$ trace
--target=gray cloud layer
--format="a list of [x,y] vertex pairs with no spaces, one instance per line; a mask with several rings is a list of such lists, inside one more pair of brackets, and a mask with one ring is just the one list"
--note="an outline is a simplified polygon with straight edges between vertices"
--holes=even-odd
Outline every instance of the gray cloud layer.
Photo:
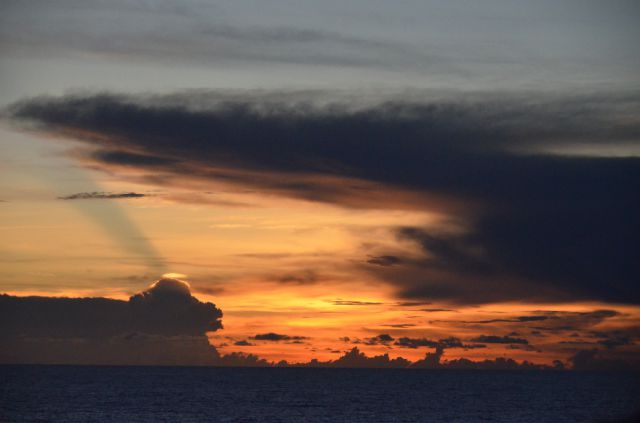
[[0,48],[6,56],[44,57],[56,60],[91,59],[137,65],[141,62],[162,63],[196,68],[200,66],[223,69],[239,65],[244,72],[251,65],[257,68],[277,64],[292,75],[299,66],[307,71],[296,74],[307,83],[327,69],[354,69],[366,79],[376,72],[383,71],[384,81],[394,74],[417,82],[450,86],[495,84],[521,86],[523,82],[530,84],[579,84],[587,82],[637,83],[637,4],[624,0],[612,0],[606,3],[585,0],[543,1],[532,3],[489,0],[480,5],[456,2],[421,1],[398,4],[326,1],[322,3],[274,1],[267,5],[242,2],[211,3],[191,0],[181,2],[102,0],[21,1],[7,0],[0,4]]

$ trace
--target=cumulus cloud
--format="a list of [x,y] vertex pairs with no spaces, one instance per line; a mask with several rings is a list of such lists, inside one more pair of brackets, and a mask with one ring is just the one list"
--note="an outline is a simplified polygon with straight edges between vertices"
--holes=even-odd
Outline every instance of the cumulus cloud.
[[328,367],[351,368],[406,368],[410,363],[409,361],[401,357],[391,359],[387,354],[371,357],[369,357],[363,353],[356,347],[353,348],[335,361],[324,364]]
[[422,253],[423,259],[382,252],[373,263],[361,263],[371,274],[394,285],[403,297],[477,303],[528,298],[533,301],[589,299],[631,303],[640,302],[636,281],[640,266],[633,253],[640,231],[634,211],[640,207],[635,180],[640,180],[640,160],[636,157],[597,157],[539,154],[549,147],[626,142],[640,137],[640,125],[628,116],[640,110],[639,93],[573,96],[520,94],[498,95],[437,96],[424,92],[424,98],[327,102],[322,93],[236,93],[192,92],[161,96],[88,95],[35,98],[16,103],[7,110],[8,117],[28,128],[81,141],[87,151],[83,159],[94,167],[125,170],[135,166],[137,178],[164,183],[186,183],[185,178],[205,184],[243,186],[278,195],[337,204],[345,207],[425,209],[446,212],[458,230],[446,232],[419,227],[396,228],[396,236]]
[[179,280],[166,278],[158,281],[146,290],[133,296],[127,301],[98,298],[19,297],[0,294],[0,362],[90,363],[121,364],[211,364],[218,356],[217,351],[208,342],[205,334],[222,328],[221,320],[222,312],[212,303],[200,301],[192,296],[188,284]]

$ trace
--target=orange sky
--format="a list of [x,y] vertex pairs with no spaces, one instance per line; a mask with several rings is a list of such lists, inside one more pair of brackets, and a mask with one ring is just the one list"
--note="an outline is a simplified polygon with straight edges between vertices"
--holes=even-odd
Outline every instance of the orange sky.
[[[576,8],[530,2],[499,6],[466,7],[447,3],[367,4],[341,2],[277,3],[264,8],[238,1],[211,5],[187,2],[180,6],[99,2],[6,2],[0,5],[0,152],[0,294],[129,299],[166,275],[188,282],[195,298],[214,303],[224,312],[224,329],[206,334],[211,344],[224,354],[241,351],[273,361],[331,360],[355,346],[367,353],[417,360],[448,339],[444,359],[508,357],[549,364],[558,359],[566,363],[579,351],[597,349],[602,356],[640,361],[640,302],[637,259],[640,102],[637,56],[638,27],[632,5],[608,7],[596,2]],[[253,339],[274,332],[277,340]]]
[[[131,191],[152,193],[144,199],[61,201],[44,187],[27,198],[3,204],[3,291],[14,295],[97,296],[125,299],[149,285],[158,270],[189,282],[194,295],[202,301],[211,301],[224,311],[223,330],[207,334],[211,344],[224,354],[236,351],[255,354],[270,361],[306,362],[311,359],[332,360],[355,346],[369,355],[385,354],[416,360],[434,348],[406,348],[394,344],[402,337],[437,340],[455,336],[467,344],[480,335],[507,335],[528,340],[528,345],[490,344],[478,349],[446,348],[444,358],[492,359],[499,356],[548,364],[557,359],[565,361],[574,352],[598,342],[590,332],[634,328],[640,324],[640,307],[599,302],[542,303],[519,301],[464,305],[441,301],[407,299],[397,295],[393,287],[366,271],[366,261],[376,254],[376,247],[366,244],[373,234],[376,241],[414,255],[412,247],[390,236],[384,227],[399,224],[437,225],[441,218],[439,214],[415,211],[352,210],[321,204],[261,197],[255,194],[206,194],[202,195],[249,205],[231,207],[179,202],[181,192],[111,179],[102,182],[101,191]],[[133,256],[82,207],[101,207],[111,201],[133,221],[161,259],[155,269],[147,260]],[[546,310],[559,314],[557,321],[472,322],[540,315]],[[256,335],[272,332],[305,339],[274,342],[251,339]],[[616,316],[599,319],[579,318],[579,314],[605,309],[619,312]],[[379,343],[370,340],[381,334],[389,334],[395,341]],[[635,351],[635,346],[625,346],[620,351]],[[568,324],[575,326],[569,329],[553,329]]]

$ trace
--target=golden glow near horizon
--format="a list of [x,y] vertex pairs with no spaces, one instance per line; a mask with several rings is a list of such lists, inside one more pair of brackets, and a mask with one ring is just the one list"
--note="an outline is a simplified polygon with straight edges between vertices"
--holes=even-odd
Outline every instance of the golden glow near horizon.
[[[640,297],[636,286],[637,199],[639,112],[637,62],[637,27],[632,8],[591,5],[575,10],[520,2],[517,7],[494,7],[497,15],[450,5],[375,5],[364,15],[360,4],[341,2],[339,21],[334,7],[283,4],[262,11],[237,1],[210,7],[187,2],[179,7],[102,2],[3,2],[0,95],[0,292],[18,296],[105,297],[126,300],[163,277],[184,280],[198,300],[214,302],[222,311],[224,329],[206,334],[220,353],[247,352],[272,361],[331,360],[356,346],[366,353],[417,359],[434,350],[436,341],[460,342],[444,350],[444,359],[508,357],[542,363],[567,360],[579,351],[596,349],[614,359],[634,359],[640,367]],[[275,340],[253,339],[269,332],[285,336]],[[512,37],[513,26],[523,27],[522,36]],[[441,25],[462,30],[447,35]]]
[[[144,192],[147,197],[123,200],[56,200],[60,195],[37,189],[21,202],[10,199],[2,205],[3,266],[1,291],[14,295],[88,297],[97,296],[124,299],[148,286],[163,268],[163,276],[189,281],[194,297],[213,302],[224,311],[223,330],[209,333],[209,341],[223,354],[240,351],[273,361],[306,362],[313,358],[323,361],[335,359],[354,346],[369,355],[385,354],[417,361],[433,348],[400,348],[392,342],[376,343],[369,340],[386,333],[396,341],[403,337],[436,340],[454,336],[466,343],[481,335],[498,334],[529,339],[528,345],[492,344],[477,349],[451,348],[445,351],[444,359],[466,358],[477,360],[505,357],[542,363],[567,359],[572,334],[560,330],[539,335],[531,327],[505,321],[545,310],[580,314],[602,309],[618,310],[620,315],[589,327],[591,331],[638,325],[640,317],[639,307],[581,302],[551,304],[537,303],[501,303],[465,306],[429,300],[411,307],[390,287],[357,266],[376,253],[369,240],[411,255],[414,249],[393,236],[386,228],[397,226],[435,226],[447,221],[440,214],[411,210],[382,210],[348,209],[317,203],[261,196],[257,193],[205,193],[185,201],[190,192],[110,179],[101,181],[101,192]],[[109,201],[130,219],[157,255],[157,267],[150,267],[148,257],[136,256],[82,207],[99,207]],[[277,342],[252,339],[255,335],[272,332],[289,336],[293,339]],[[493,324],[472,322],[503,319]]]

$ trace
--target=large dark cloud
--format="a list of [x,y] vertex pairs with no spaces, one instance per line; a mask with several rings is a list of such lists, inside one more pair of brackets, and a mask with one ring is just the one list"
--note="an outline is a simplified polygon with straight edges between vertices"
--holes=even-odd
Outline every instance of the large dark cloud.
[[99,298],[16,297],[5,295],[0,295],[0,336],[101,337],[136,332],[169,336],[186,335],[202,335],[208,331],[216,331],[222,327],[221,321],[222,313],[214,304],[201,302],[190,294],[189,285],[174,279],[161,279],[147,290],[133,296],[127,301]]
[[98,298],[18,297],[0,294],[0,362],[25,363],[114,364],[214,364],[219,354],[208,342],[206,332],[220,330],[222,313],[214,304],[201,302],[191,295],[189,287],[186,283],[173,279],[161,279],[148,289],[131,297],[128,301]]
[[82,141],[89,150],[85,159],[100,167],[143,170],[148,180],[159,182],[188,178],[205,182],[239,185],[277,194],[356,207],[437,209],[449,213],[452,223],[465,230],[444,233],[417,227],[398,228],[396,235],[419,246],[425,257],[419,261],[384,252],[379,257],[396,257],[392,267],[386,259],[367,266],[371,272],[396,285],[406,298],[436,298],[467,303],[519,299],[526,295],[532,300],[585,299],[638,303],[637,275],[640,268],[635,252],[640,229],[635,211],[639,208],[640,158],[565,156],[535,153],[551,148],[569,150],[577,145],[615,145],[636,142],[640,134],[640,126],[634,117],[640,110],[638,93],[565,97],[546,95],[472,96],[400,101],[329,103],[318,94],[224,94],[194,92],[169,96],[146,96],[90,95],[32,99],[15,104],[7,111],[12,119],[40,130]]

